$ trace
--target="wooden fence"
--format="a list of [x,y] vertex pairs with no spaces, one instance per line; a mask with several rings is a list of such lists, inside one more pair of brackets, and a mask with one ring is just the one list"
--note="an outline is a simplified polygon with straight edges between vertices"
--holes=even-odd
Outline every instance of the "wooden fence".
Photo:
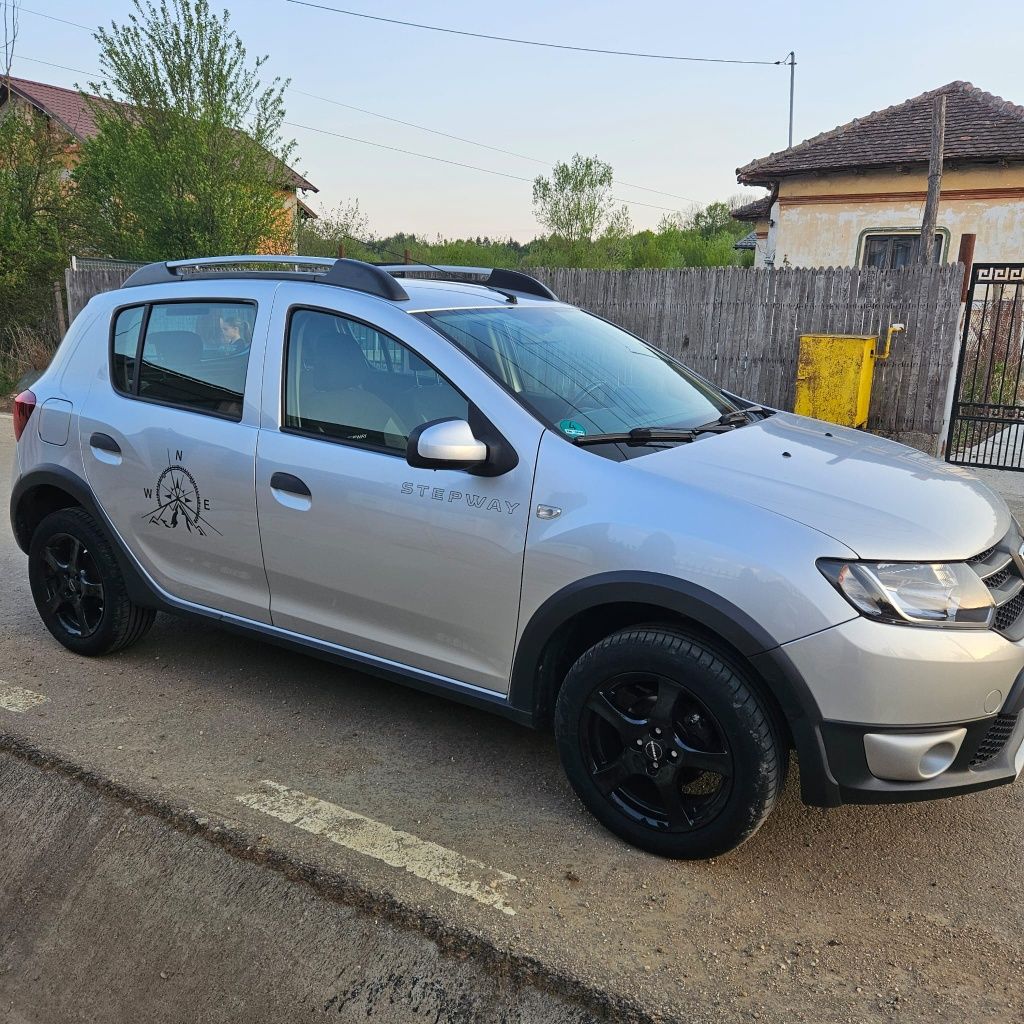
[[[719,268],[615,271],[563,269],[533,271],[562,298],[607,318],[655,344],[729,390],[776,407],[792,409],[800,333],[883,334],[891,323],[905,323],[906,331],[894,338],[892,356],[877,365],[868,427],[892,435],[913,433],[940,434],[945,398],[955,352],[963,267],[958,264],[884,271],[854,268],[774,269]],[[72,317],[93,294],[118,287],[134,267],[123,265],[67,270],[68,305]]]
[[557,269],[537,273],[561,298],[604,317],[641,336],[729,390],[778,408],[793,409],[799,334],[883,334],[891,323],[905,323],[907,331],[894,337],[892,356],[877,364],[868,427],[887,434],[924,433],[936,436],[941,430],[947,386],[955,353],[963,267],[954,265],[884,271],[854,268],[783,269],[763,270],[736,268],[612,271]]
[[119,288],[132,272],[144,264],[119,261],[85,260],[73,260],[72,266],[65,271],[65,279],[69,320],[73,320],[90,299],[98,294]]

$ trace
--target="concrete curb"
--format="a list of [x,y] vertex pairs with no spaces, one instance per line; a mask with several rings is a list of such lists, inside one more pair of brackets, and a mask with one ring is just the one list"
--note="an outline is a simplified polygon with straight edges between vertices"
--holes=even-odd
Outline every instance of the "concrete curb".
[[[333,871],[325,870],[257,840],[254,833],[212,822],[195,811],[135,790],[82,767],[56,753],[44,751],[17,736],[0,734],[0,776],[13,775],[0,812],[0,820],[17,820],[17,794],[21,789],[47,806],[58,807],[63,799],[88,805],[77,812],[88,820],[118,820],[102,834],[108,854],[125,828],[124,812],[132,811],[137,820],[154,819],[178,852],[165,852],[171,872],[182,843],[199,839],[236,861],[266,869],[318,899],[344,908],[349,926],[394,932],[395,961],[384,958],[392,979],[408,937],[410,957],[417,963],[411,977],[422,980],[425,970],[437,972],[433,992],[461,991],[460,1010],[432,1004],[430,1012],[442,1011],[436,1020],[611,1021],[627,1024],[655,1024],[656,1018],[635,1004],[612,993],[601,991],[549,967],[535,958],[495,946],[485,938]],[[73,843],[77,836],[61,834],[61,813],[56,810],[39,823],[40,836],[27,837],[38,844],[40,872],[48,871],[46,847]],[[13,921],[0,927],[3,948],[26,947],[25,934],[4,934],[9,929],[32,932],[32,927]],[[275,965],[273,947],[262,968],[268,977],[288,966],[285,962]],[[0,989],[19,974],[18,962],[3,964],[7,980],[0,974]],[[467,1017],[466,991],[480,992],[479,1004]],[[23,888],[36,889],[31,863],[20,883]],[[406,1020],[408,1007],[395,1009],[392,995],[392,1015],[380,1019]],[[436,947],[436,964],[430,954],[426,966],[422,938]],[[127,870],[134,870],[132,850],[112,853],[113,858],[127,857]],[[0,882],[0,905],[11,904],[16,894],[5,894]],[[493,1016],[493,1006],[505,1006],[509,1012]],[[69,899],[65,893],[55,905],[59,911]],[[374,942],[393,941],[378,933]],[[3,826],[10,839],[12,823]],[[251,877],[237,885],[252,886]],[[90,851],[90,871],[96,868]],[[420,1020],[421,1007],[412,1013]],[[5,841],[0,835],[0,855]],[[202,851],[191,851],[201,860]]]

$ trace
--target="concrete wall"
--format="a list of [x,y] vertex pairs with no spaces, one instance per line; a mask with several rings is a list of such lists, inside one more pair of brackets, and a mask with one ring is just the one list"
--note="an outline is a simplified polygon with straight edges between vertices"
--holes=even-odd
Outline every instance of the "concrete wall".
[[[786,179],[780,185],[775,236],[775,267],[860,266],[864,233],[876,229],[889,230],[914,229],[920,224],[927,185],[924,167],[903,174],[889,171],[854,174],[805,175]],[[939,231],[945,236],[943,262],[955,262],[962,233],[977,234],[975,258],[978,262],[1024,261],[1024,163],[1004,167],[985,165],[948,169],[944,175],[938,222]]]

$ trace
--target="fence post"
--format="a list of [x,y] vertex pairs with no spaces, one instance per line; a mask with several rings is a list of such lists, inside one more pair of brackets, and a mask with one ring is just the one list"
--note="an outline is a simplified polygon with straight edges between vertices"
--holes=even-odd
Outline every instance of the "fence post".
[[61,340],[67,332],[67,322],[61,294],[61,290],[59,282],[53,282],[53,289],[56,317],[57,324]]
[[970,282],[973,266],[976,241],[976,233],[963,233],[961,237],[957,262],[964,265],[964,276],[961,291],[961,303],[967,303],[970,287]]

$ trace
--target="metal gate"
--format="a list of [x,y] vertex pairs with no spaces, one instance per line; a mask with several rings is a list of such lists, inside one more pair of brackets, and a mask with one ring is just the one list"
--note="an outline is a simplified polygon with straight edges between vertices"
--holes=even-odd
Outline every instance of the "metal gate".
[[1021,367],[1024,350],[1024,263],[974,264],[971,276],[956,375],[951,419],[946,449],[948,461],[962,465],[991,468],[1024,470],[1024,374]]

